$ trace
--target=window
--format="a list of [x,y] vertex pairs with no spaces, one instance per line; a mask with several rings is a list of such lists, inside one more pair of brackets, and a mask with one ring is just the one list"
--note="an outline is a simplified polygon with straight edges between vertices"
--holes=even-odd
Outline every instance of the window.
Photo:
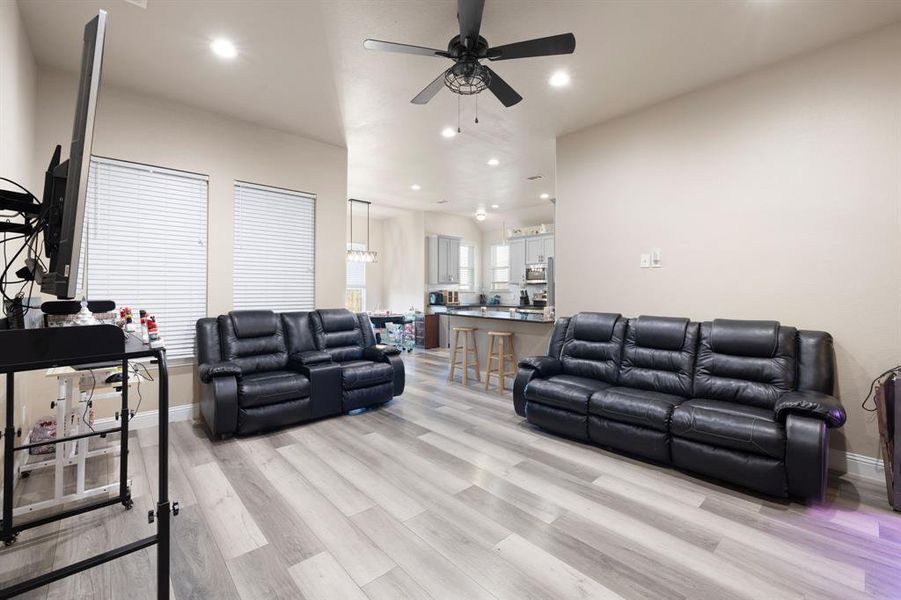
[[[359,262],[347,261],[345,307],[352,312],[361,312],[365,310],[366,304],[366,263]],[[366,250],[365,244],[359,243],[347,243],[347,250]]]
[[492,291],[499,291],[509,289],[510,272],[510,259],[509,246],[504,244],[495,244],[490,247],[490,269],[491,283],[490,287]]
[[315,306],[315,195],[241,182],[235,182],[234,260],[234,309],[267,309],[279,311],[312,310]]
[[110,299],[123,306],[146,310],[155,316],[171,358],[193,356],[195,322],[207,313],[207,220],[208,180],[206,176],[127,162],[91,157],[85,218],[85,241],[80,266],[80,276],[86,272],[86,290],[82,293],[93,299]]
[[459,289],[472,291],[474,289],[475,271],[474,262],[475,246],[467,244],[461,244],[459,252]]

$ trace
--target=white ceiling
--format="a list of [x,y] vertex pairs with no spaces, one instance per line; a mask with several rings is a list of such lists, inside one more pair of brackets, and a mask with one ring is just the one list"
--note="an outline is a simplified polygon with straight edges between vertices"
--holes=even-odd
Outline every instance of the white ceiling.
[[[361,46],[366,37],[441,48],[457,33],[455,0],[323,1],[276,1],[149,0],[146,10],[122,0],[63,2],[55,0],[20,0],[19,4],[39,65],[73,71],[77,69],[82,24],[102,7],[110,12],[103,82],[144,92],[349,148],[348,195],[386,207],[417,208],[469,214],[496,202],[502,211],[542,204],[537,195],[554,192],[556,136],[901,19],[901,2],[896,0],[846,1],[825,0],[583,1],[487,0],[481,33],[492,45],[572,31],[578,42],[574,55],[498,62],[491,66],[526,99],[506,110],[488,92],[479,96],[479,125],[474,124],[474,99],[463,100],[462,135],[447,140],[439,135],[442,128],[457,125],[457,97],[444,89],[426,106],[411,105],[409,100],[451,63],[445,59],[371,52]],[[227,36],[239,46],[239,59],[225,63],[208,52],[209,40],[217,36]],[[566,89],[550,89],[546,79],[558,67],[570,71],[573,83]],[[502,161],[496,168],[484,164],[491,156]],[[528,182],[526,176],[543,175],[539,182]],[[414,182],[423,187],[418,193],[409,188]]]

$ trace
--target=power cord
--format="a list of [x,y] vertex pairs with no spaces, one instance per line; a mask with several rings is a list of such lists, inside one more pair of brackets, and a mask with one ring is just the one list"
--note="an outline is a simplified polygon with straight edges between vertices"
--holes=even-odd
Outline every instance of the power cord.
[[870,408],[866,405],[874,393],[876,384],[879,380],[895,371],[901,369],[901,364],[887,370],[872,380],[867,394],[861,404],[861,407],[868,412],[877,412],[877,407],[875,403],[875,397],[873,397],[874,401],[874,407]]
[[82,420],[84,424],[94,432],[95,430],[91,424],[87,421],[86,416],[91,405],[96,386],[96,376],[93,369],[89,369],[92,379],[92,384],[91,389],[82,414]]
[[144,376],[153,383],[154,379],[146,365],[142,363],[129,363],[129,367],[137,377],[137,390],[139,401],[129,418],[129,422],[137,416],[143,399],[141,389],[141,374],[138,368],[140,366],[144,371]]

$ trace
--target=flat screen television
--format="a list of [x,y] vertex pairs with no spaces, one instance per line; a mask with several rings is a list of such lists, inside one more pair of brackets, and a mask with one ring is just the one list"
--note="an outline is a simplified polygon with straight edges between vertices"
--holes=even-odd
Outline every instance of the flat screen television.
[[100,85],[107,13],[102,10],[85,27],[80,76],[72,138],[68,160],[61,163],[61,148],[57,146],[45,176],[45,184],[42,202],[44,249],[49,261],[47,273],[42,276],[41,291],[62,298],[74,298],[78,285],[78,268],[81,251],[90,160],[93,139],[95,116]]

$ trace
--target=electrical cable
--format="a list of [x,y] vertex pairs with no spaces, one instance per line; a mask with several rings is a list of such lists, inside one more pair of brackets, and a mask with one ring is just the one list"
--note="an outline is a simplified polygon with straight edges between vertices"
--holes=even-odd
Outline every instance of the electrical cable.
[[17,182],[12,180],[5,177],[0,177],[0,181],[5,181],[17,187],[26,193],[30,195],[33,199],[37,200],[37,197],[29,190]]
[[143,367],[147,380],[153,383],[154,379],[146,365],[142,363],[136,363],[132,366],[130,362],[129,365],[137,377],[137,391],[139,400],[137,405],[129,418],[129,422],[137,416],[143,399],[141,389],[141,375],[138,366]]
[[92,377],[92,384],[90,393],[86,402],[84,410],[82,414],[82,420],[85,425],[93,432],[95,431],[92,425],[86,420],[86,416],[91,404],[96,386],[96,376],[93,369],[88,369]]
[[[874,394],[876,383],[884,377],[897,370],[901,369],[901,364],[887,370],[872,380],[867,394],[861,404],[861,407],[868,412],[876,412],[878,407],[874,404],[872,408],[867,408],[867,403]],[[875,403],[875,396],[874,401]]]

